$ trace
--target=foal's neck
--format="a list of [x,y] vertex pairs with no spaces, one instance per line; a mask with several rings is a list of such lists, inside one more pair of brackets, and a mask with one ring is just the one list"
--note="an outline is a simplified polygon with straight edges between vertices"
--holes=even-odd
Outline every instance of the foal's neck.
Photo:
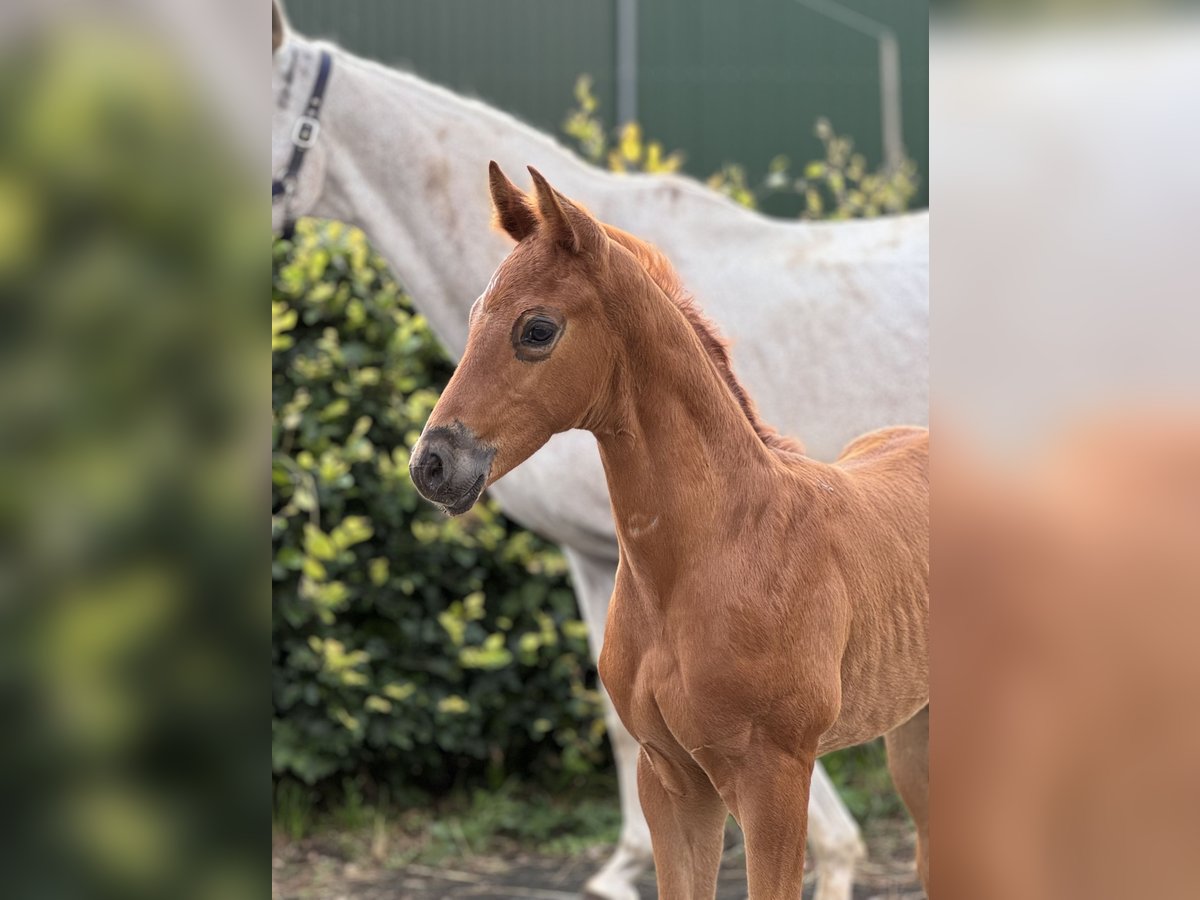
[[670,578],[678,567],[688,565],[689,541],[712,547],[720,534],[757,510],[768,496],[779,466],[774,452],[762,442],[685,316],[647,276],[638,280],[637,296],[620,298],[619,329],[623,342],[613,391],[584,425],[596,435],[609,486],[619,544],[634,567]]

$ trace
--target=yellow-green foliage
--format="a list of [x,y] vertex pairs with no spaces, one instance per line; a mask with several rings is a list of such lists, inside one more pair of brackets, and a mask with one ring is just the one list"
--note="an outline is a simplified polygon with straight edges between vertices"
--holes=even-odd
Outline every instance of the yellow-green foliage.
[[644,140],[640,125],[635,122],[625,123],[617,132],[615,144],[610,147],[606,128],[597,115],[598,101],[592,91],[592,81],[589,75],[580,75],[575,86],[576,107],[570,110],[563,126],[565,133],[576,141],[578,149],[585,158],[598,165],[606,165],[610,170],[618,172],[637,171],[652,173],[668,173],[678,171],[683,163],[683,155],[679,152],[665,153],[660,142]]
[[[815,132],[825,148],[825,158],[806,163],[801,177],[793,182],[792,189],[802,193],[805,199],[804,217],[841,219],[870,217],[905,211],[916,194],[919,181],[915,162],[907,157],[894,172],[884,167],[874,171],[868,170],[864,156],[854,151],[854,142],[849,137],[837,135],[827,118],[817,121]],[[787,184],[787,159],[777,156],[768,175],[768,183]]]
[[469,516],[450,520],[417,496],[408,478],[408,453],[453,367],[361,232],[338,224],[302,221],[293,244],[275,242],[272,314],[273,409],[274,771],[312,784],[334,775],[367,773],[379,779],[438,787],[465,778],[535,773],[546,780],[586,769],[604,760],[603,723],[584,631],[558,550],[510,524],[489,501]]
[[748,184],[744,167],[738,164],[725,163],[719,171],[709,176],[705,183],[711,188],[728,196],[736,202],[751,209],[756,208],[758,204],[758,199],[754,191]]
[[[826,151],[823,159],[806,162],[799,177],[790,175],[790,159],[781,155],[773,159],[764,178],[756,185],[751,182],[743,166],[728,162],[705,180],[707,185],[747,207],[756,208],[763,197],[773,194],[796,193],[803,199],[802,217],[814,219],[841,219],[877,216],[906,210],[916,195],[919,180],[915,162],[907,157],[894,172],[885,167],[870,171],[862,154],[855,152],[852,138],[837,135],[827,118],[819,119],[814,130]],[[653,173],[674,172],[681,169],[684,158],[680,150],[665,154],[661,142],[645,140],[640,124],[629,121],[618,128],[614,145],[610,147],[607,131],[598,114],[599,104],[593,92],[591,76],[580,75],[575,87],[576,106],[570,110],[563,128],[585,158],[616,172],[637,171]]]

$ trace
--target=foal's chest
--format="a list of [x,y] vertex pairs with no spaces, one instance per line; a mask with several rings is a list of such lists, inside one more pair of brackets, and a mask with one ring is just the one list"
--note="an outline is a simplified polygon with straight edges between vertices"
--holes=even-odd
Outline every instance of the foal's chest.
[[639,742],[672,756],[677,751],[695,756],[698,747],[736,747],[753,732],[787,747],[814,742],[836,719],[840,680],[841,647],[828,636],[845,633],[844,606],[806,609],[801,617],[785,599],[797,590],[773,572],[771,585],[755,583],[753,575],[724,586],[726,593],[719,595],[713,589],[720,581],[698,563],[696,583],[676,584],[671,595],[648,591],[630,571],[619,571],[600,660],[601,678],[624,725]]
[[601,677],[617,712],[628,730],[641,744],[650,744],[664,750],[673,745],[688,748],[698,745],[711,726],[705,719],[713,711],[703,698],[713,696],[706,680],[714,671],[703,660],[713,661],[712,654],[704,650],[704,628],[692,630],[692,646],[683,649],[678,642],[678,628],[674,628],[652,598],[630,592],[622,593],[619,583],[611,606],[600,663]]

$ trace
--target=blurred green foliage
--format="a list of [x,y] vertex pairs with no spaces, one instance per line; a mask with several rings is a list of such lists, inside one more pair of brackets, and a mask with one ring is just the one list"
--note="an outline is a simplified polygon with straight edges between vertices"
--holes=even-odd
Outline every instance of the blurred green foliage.
[[313,785],[346,775],[365,775],[374,785],[418,785],[436,790],[467,784],[498,784],[514,773],[554,784],[606,761],[603,719],[586,637],[558,550],[507,521],[489,501],[466,516],[450,519],[419,497],[408,479],[408,453],[452,370],[452,364],[360,231],[337,224],[304,220],[293,242],[275,242],[272,315],[273,762],[275,775]]
[[[747,208],[757,208],[767,196],[794,193],[803,198],[802,219],[842,219],[870,217],[906,211],[918,192],[919,178],[915,161],[907,157],[895,170],[868,168],[864,155],[855,151],[853,139],[836,134],[828,119],[821,118],[814,129],[825,150],[824,158],[807,162],[798,176],[793,174],[788,156],[775,156],[761,180],[754,184],[740,163],[728,163],[705,180],[708,186]],[[638,122],[626,122],[618,128],[612,143],[598,113],[599,105],[589,75],[580,75],[574,89],[575,105],[569,112],[562,128],[584,158],[615,172],[671,173],[681,170],[685,156],[679,151],[665,152],[660,142],[646,139]]]
[[907,209],[917,193],[919,182],[915,161],[907,157],[894,171],[883,167],[873,171],[868,168],[864,156],[855,150],[853,139],[837,135],[828,119],[820,118],[814,129],[825,150],[824,159],[811,161],[803,166],[801,177],[793,178],[788,174],[789,160],[783,156],[776,157],[771,163],[763,186],[768,191],[794,191],[803,195],[806,205],[801,217],[811,219],[829,219],[866,218],[902,212]]
[[266,751],[268,597],[262,580],[261,489],[253,449],[265,437],[261,289],[267,266],[261,250],[264,182],[242,162],[162,40],[81,25],[12,39],[0,60],[0,506],[0,701],[7,732],[0,744],[0,799],[9,828],[0,848],[5,897],[224,898],[262,895],[269,882],[255,848],[267,825],[270,794],[260,770]]
[[531,789],[526,785],[511,781],[494,790],[479,790],[453,797],[435,807],[437,814],[432,821],[423,822],[420,813],[413,817],[424,841],[418,852],[421,860],[435,864],[468,852],[480,854],[497,851],[506,843],[535,848],[546,853],[576,854],[598,844],[613,844],[618,840],[620,828],[620,810],[616,800],[617,785],[610,779],[596,779],[585,792],[572,792],[569,796]]
[[903,804],[892,783],[887,766],[886,751],[883,739],[878,738],[868,743],[827,754],[821,760],[847,808],[861,822],[877,817],[887,818],[906,815]]

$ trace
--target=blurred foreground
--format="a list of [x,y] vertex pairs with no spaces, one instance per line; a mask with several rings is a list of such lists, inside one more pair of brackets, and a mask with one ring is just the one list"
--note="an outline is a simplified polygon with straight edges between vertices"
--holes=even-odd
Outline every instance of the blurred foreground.
[[270,705],[267,543],[261,524],[268,426],[262,291],[268,277],[266,179],[253,179],[197,85],[156,33],[118,29],[115,13],[101,26],[51,24],[5,35],[0,68],[0,529],[0,689],[7,732],[0,751],[0,800],[7,838],[0,845],[1,894],[9,897],[222,898],[265,895],[270,804],[267,711]]
[[936,683],[938,722],[931,747],[938,788],[934,795],[935,881],[952,898],[1160,898],[1196,896],[1200,866],[1195,854],[1200,778],[1194,763],[1200,756],[1200,653],[1200,416],[1127,414],[1073,429],[1026,462],[1003,464],[958,445],[943,431],[936,472],[934,580],[938,603],[933,626],[938,648]]
[[1200,173],[1200,20],[1181,11],[1155,20],[1141,7],[1121,6],[1077,23],[1059,7],[1036,26],[1005,19],[943,23],[931,43],[934,466],[933,471],[933,883],[946,898],[1194,898],[1200,890],[1200,768],[1200,385],[1200,297],[1195,268],[1200,242]]

